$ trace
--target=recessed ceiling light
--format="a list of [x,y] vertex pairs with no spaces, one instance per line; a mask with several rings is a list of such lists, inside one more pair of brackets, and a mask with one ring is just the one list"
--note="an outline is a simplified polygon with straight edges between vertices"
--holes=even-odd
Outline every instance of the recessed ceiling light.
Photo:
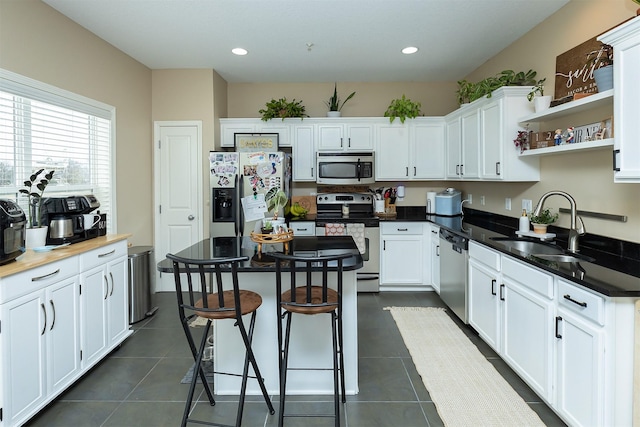
[[232,48],[232,53],[236,55],[242,56],[247,54],[249,52],[245,49],[241,48],[234,48],[233,50]]
[[405,47],[402,51],[403,54],[412,54],[417,52],[418,50],[418,48],[416,47]]

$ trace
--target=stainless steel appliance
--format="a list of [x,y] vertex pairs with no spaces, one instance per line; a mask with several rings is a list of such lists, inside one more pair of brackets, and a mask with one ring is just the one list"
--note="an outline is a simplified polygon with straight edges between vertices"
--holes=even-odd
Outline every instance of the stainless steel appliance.
[[440,296],[443,301],[464,323],[468,323],[468,282],[467,278],[468,252],[468,238],[462,234],[452,232],[444,228],[440,228]]
[[379,292],[379,255],[380,251],[379,228],[379,218],[374,215],[373,200],[373,195],[369,193],[324,193],[317,195],[316,235],[325,235],[327,231],[327,224],[345,224],[345,231],[349,224],[364,224],[364,250],[362,254],[364,264],[362,268],[357,271],[357,292]]
[[24,212],[15,202],[5,199],[0,199],[0,266],[12,261],[24,252],[25,240],[26,216]]
[[[43,223],[49,227],[46,241],[47,245],[57,245],[65,243],[74,243],[97,237],[103,234],[102,231],[106,222],[106,214],[104,222],[102,219],[103,215],[100,215],[100,220],[85,227],[84,223],[85,219],[84,215],[91,213],[100,207],[100,204],[95,196],[91,195],[77,195],[73,196],[42,198],[42,211]],[[99,215],[98,211],[95,215]]]
[[316,168],[317,174],[316,183],[321,184],[344,185],[371,184],[375,183],[374,170],[374,152],[318,152],[316,156]]
[[283,152],[234,152],[227,151],[223,152],[210,152],[209,157],[210,168],[211,210],[210,237],[249,235],[256,227],[257,221],[245,221],[241,201],[243,197],[264,194],[273,187],[280,187],[286,194],[290,193],[291,159],[290,155]]
[[451,216],[461,215],[462,212],[461,207],[461,192],[452,188],[447,188],[447,189],[435,195],[435,211],[436,215]]

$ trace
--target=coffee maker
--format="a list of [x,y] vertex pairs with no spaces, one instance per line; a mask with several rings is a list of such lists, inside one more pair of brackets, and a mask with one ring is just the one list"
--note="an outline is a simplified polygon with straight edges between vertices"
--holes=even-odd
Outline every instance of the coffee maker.
[[97,213],[92,215],[88,215],[98,208],[100,204],[95,196],[91,195],[79,195],[75,196],[42,198],[42,211],[43,225],[49,226],[46,242],[47,245],[57,245],[67,243],[74,243],[97,237],[100,233],[101,214]]

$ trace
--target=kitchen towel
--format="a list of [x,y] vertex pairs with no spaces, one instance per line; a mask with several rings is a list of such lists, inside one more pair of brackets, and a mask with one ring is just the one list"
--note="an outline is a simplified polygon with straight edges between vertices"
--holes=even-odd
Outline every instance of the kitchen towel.
[[342,236],[346,234],[345,224],[339,223],[327,223],[325,226],[325,235],[328,236]]
[[363,254],[366,252],[365,233],[365,228],[364,224],[360,223],[348,223],[346,229],[346,234],[352,236],[358,248],[360,253]]

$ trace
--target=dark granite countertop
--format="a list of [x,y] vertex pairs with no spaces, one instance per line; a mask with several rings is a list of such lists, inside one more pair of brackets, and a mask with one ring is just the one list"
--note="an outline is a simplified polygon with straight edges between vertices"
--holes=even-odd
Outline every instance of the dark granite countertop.
[[[239,264],[239,272],[275,272],[275,261],[268,253],[282,252],[284,244],[263,244],[261,254],[257,249],[257,243],[253,242],[249,236],[243,237],[218,237],[205,239],[175,254],[184,258],[202,259],[246,256],[250,259]],[[348,252],[353,253],[352,257],[346,259],[344,263],[344,271],[360,269],[363,265],[363,260],[354,241],[351,236],[328,236],[304,237],[300,236],[293,239],[289,244],[289,253],[299,254],[326,255]],[[157,264],[157,269],[162,272],[173,272],[173,267],[171,261],[164,259]]]
[[[450,217],[427,215],[424,207],[403,207],[397,206],[397,217],[390,219],[381,219],[381,223],[389,221],[428,221],[455,232],[463,234],[472,240],[502,252],[592,290],[610,297],[640,297],[640,244],[589,234],[580,237],[579,244],[580,254],[593,258],[593,262],[562,262],[543,260],[501,244],[499,240],[493,240],[494,237],[516,237],[515,231],[518,227],[518,219],[476,210],[465,208],[465,216]],[[568,230],[558,227],[551,227],[549,231],[557,234],[555,245],[566,250]]]

